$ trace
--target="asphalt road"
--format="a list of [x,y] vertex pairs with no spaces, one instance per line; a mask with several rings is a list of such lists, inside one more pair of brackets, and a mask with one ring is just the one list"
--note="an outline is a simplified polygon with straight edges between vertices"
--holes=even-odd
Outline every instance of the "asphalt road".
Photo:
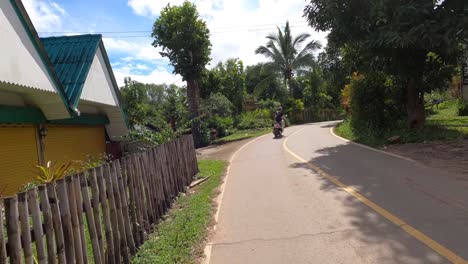
[[207,247],[208,262],[213,264],[248,263],[411,263],[467,263],[468,253],[468,183],[444,172],[410,161],[378,152],[345,142],[329,133],[332,123],[320,123],[287,128],[282,139],[274,139],[269,135],[254,140],[243,146],[234,156],[229,169],[218,212],[216,229]]

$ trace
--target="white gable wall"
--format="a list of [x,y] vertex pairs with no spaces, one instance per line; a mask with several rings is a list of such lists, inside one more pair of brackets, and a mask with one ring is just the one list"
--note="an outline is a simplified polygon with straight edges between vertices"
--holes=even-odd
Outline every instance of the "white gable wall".
[[89,72],[82,91],[81,98],[88,101],[114,106],[118,106],[118,102],[117,97],[115,93],[112,81],[106,66],[104,58],[100,48],[99,47],[94,58]]
[[46,68],[28,35],[9,0],[1,0],[0,3],[0,66],[0,80],[6,82],[18,84],[47,91],[56,92],[54,84],[48,73]]

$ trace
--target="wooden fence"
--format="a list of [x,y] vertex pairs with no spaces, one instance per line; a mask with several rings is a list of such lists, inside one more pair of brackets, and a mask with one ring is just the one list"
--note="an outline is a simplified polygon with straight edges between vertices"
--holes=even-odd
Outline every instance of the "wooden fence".
[[83,173],[66,177],[52,184],[44,185],[30,191],[19,193],[12,197],[3,198],[4,210],[0,210],[0,263],[90,263],[128,263],[131,257],[152,231],[175,197],[187,187],[198,170],[192,136],[184,136],[174,141],[152,148],[140,153],[133,154]]

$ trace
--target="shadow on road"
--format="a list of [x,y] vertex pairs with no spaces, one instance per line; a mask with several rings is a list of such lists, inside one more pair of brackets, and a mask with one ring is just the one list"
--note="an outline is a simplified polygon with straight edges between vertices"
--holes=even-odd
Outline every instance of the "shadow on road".
[[[353,188],[372,201],[424,233],[433,239],[466,259],[468,252],[466,248],[468,241],[468,229],[466,225],[468,217],[468,213],[447,203],[447,200],[441,199],[429,191],[425,193],[415,187],[413,175],[424,175],[425,171],[421,167],[415,168],[413,163],[404,160],[383,158],[377,152],[370,155],[365,150],[350,144],[343,144],[335,147],[325,148],[314,151],[310,162],[347,185]],[[369,245],[381,245],[388,250],[378,253],[384,260],[393,263],[407,263],[417,259],[419,263],[448,263],[448,261],[389,221],[381,216],[354,197],[350,195],[345,199],[340,200],[347,209],[346,215],[352,219],[352,225],[360,232],[352,233],[357,235],[359,240]],[[321,190],[328,192],[342,192],[341,188],[325,178],[321,177]],[[311,170],[305,163],[295,163],[289,167]]]

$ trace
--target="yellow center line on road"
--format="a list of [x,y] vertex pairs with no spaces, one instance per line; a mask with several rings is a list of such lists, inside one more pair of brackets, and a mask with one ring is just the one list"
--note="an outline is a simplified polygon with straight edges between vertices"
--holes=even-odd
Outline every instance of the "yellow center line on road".
[[305,159],[291,150],[287,145],[288,140],[293,135],[301,131],[307,127],[305,127],[297,131],[296,131],[283,141],[283,147],[288,153],[301,162],[305,163],[310,168],[326,179],[330,181],[344,191],[356,198],[364,204],[400,228],[410,235],[453,263],[460,264],[468,264],[468,261],[459,256],[449,249],[437,242],[391,213],[370,200],[351,187],[343,183],[333,176],[327,173],[311,162]]

